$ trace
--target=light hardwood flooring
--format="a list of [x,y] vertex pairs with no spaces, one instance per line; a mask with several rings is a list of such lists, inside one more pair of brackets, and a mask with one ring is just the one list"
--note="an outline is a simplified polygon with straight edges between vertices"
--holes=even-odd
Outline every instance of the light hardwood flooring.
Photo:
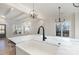
[[0,55],[15,55],[16,53],[16,49],[14,45],[15,44],[13,44],[7,41],[10,41],[8,39],[4,39],[0,38]]

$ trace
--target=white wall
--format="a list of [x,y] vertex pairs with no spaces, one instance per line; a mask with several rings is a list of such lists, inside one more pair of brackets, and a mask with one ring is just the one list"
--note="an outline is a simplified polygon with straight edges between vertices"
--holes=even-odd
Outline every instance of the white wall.
[[79,39],[79,13],[77,11],[75,14],[75,38]]
[[[27,19],[16,21],[18,20],[14,21],[10,21],[9,20],[8,25],[7,29],[8,27],[7,33],[7,37],[17,36],[13,34],[13,25],[16,24],[20,24],[27,21],[31,22],[31,26],[30,30],[28,34],[33,34],[37,34],[37,29],[38,31],[39,26],[43,25],[45,28],[45,34],[51,36],[55,36],[56,34],[56,24],[55,26],[56,22],[55,24],[55,19],[58,17],[54,15],[54,16],[47,18],[46,16],[46,18],[41,20],[39,19],[25,18]],[[75,27],[74,14],[72,15],[64,15],[64,17],[65,19],[70,21],[71,25],[70,30],[70,37],[74,38],[75,34]],[[26,35],[27,35],[27,34],[23,34]],[[78,30],[77,29],[77,31],[78,31]]]
[[[55,36],[56,34],[56,25],[55,20],[58,19],[56,15],[53,16],[49,18],[47,18],[44,20],[44,24],[43,24],[45,28],[46,34],[46,35]],[[64,17],[66,21],[67,20],[71,23],[70,30],[70,37],[74,38],[75,36],[75,25],[74,14],[70,15],[72,14],[68,15],[64,14],[66,15],[61,16],[63,17],[60,17],[64,19]]]
[[[26,18],[26,19],[21,19],[21,20],[19,20],[18,21],[16,20],[16,21],[11,20],[11,21],[8,21],[8,25],[7,25],[7,37],[17,36],[13,34],[13,26],[14,24],[21,24],[22,22],[30,21],[32,26],[31,27],[30,30],[28,34],[36,34],[38,29],[38,28],[40,25],[43,25],[45,27],[45,33],[46,35],[55,36],[56,35],[56,25],[55,25],[56,23],[55,23],[55,19],[57,19],[57,15],[54,15],[54,14],[57,14],[58,9],[53,7],[57,7],[59,4],[58,5],[52,5],[53,8],[49,7],[50,5],[47,6],[46,5],[38,4],[38,5],[36,5],[36,9],[38,9],[39,11],[41,11],[42,13],[45,12],[46,14],[43,15],[44,16],[44,19],[42,21],[38,19],[32,19],[32,18],[30,18],[28,19]],[[78,27],[78,24],[77,24],[78,23],[78,20],[77,20],[78,16],[75,17],[75,14],[71,14],[70,12],[73,11],[74,9],[73,9],[73,6],[71,7],[71,5],[68,5],[68,4],[64,6],[64,5],[62,6],[64,10],[62,12],[64,11],[64,13],[66,13],[65,11],[67,11],[67,13],[69,13],[69,14],[63,14],[61,18],[65,18],[66,20],[69,20],[71,24],[71,27],[70,27],[70,37],[74,38],[76,34],[76,37],[78,37],[78,33],[77,32],[78,32],[78,28],[77,28]],[[27,13],[27,11],[29,11],[29,9],[26,11],[26,7],[23,6],[23,5],[20,4],[7,4],[10,5],[16,8],[16,9],[19,9],[19,10],[24,12]],[[68,9],[69,7],[71,7],[71,9]],[[75,23],[75,18],[77,23]],[[64,8],[68,6],[68,8]],[[46,6],[45,9],[44,6]],[[24,35],[27,35],[27,34],[24,34]],[[46,9],[48,9],[47,11]],[[55,11],[54,13],[53,11]],[[77,24],[76,26],[75,24]],[[42,6],[42,8],[41,7]],[[52,11],[52,10],[54,10]],[[53,13],[53,15],[52,14]],[[43,23],[42,22],[43,21]],[[42,9],[42,10],[41,10]],[[72,10],[71,10],[72,9]],[[65,10],[65,11],[64,11]],[[43,11],[43,12],[42,12]],[[52,13],[51,12],[52,12]],[[47,16],[46,15],[47,15]],[[45,17],[46,16],[46,17]],[[76,28],[76,29],[75,29]]]

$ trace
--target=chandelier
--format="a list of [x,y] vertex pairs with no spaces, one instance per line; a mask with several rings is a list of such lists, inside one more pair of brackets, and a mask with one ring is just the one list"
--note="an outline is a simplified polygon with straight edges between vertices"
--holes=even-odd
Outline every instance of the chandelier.
[[65,20],[66,19],[61,19],[60,11],[61,7],[60,6],[58,7],[59,13],[59,18],[55,21],[58,22],[64,22]]
[[33,8],[30,13],[31,13],[30,16],[30,17],[34,19],[37,18],[38,14],[37,16],[37,12],[34,7],[34,2],[33,4]]
[[31,12],[31,15],[30,16],[34,19],[35,17],[36,19],[38,15],[36,14],[36,10],[33,9]]

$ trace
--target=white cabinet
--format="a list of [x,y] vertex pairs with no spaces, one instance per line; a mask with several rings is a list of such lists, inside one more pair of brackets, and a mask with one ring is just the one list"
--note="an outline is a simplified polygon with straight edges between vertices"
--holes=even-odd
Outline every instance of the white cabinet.
[[17,47],[16,48],[16,55],[30,55],[30,54]]
[[75,17],[75,38],[79,39],[79,13],[76,12]]

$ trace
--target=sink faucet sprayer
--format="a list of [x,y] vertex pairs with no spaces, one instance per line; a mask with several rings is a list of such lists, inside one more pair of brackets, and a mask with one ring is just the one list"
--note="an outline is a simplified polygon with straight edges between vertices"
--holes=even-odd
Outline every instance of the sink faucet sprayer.
[[48,38],[46,37],[45,36],[45,31],[43,26],[40,26],[38,29],[38,33],[37,31],[38,35],[40,32],[40,28],[44,29],[43,30],[43,41],[46,41],[44,40]]

